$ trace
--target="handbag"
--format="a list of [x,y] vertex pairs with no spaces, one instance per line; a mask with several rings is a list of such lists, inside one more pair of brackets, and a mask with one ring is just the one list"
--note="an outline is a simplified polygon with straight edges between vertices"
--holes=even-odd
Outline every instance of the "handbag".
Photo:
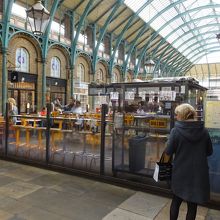
[[164,151],[161,157],[159,162],[156,162],[155,168],[153,176],[153,178],[157,183],[159,180],[162,181],[170,180],[172,175],[172,157],[167,155]]

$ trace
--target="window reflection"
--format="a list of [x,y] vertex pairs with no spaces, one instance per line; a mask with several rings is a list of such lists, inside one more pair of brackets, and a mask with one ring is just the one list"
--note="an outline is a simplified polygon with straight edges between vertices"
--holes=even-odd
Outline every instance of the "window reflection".
[[26,49],[24,48],[17,48],[16,53],[16,70],[24,72],[29,72],[29,55]]
[[56,57],[52,57],[51,62],[51,77],[55,77],[60,78],[60,60]]

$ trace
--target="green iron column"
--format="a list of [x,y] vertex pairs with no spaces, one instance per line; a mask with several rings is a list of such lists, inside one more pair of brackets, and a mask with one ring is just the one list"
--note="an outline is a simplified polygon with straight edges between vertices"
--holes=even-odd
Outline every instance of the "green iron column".
[[[96,45],[96,33],[97,27],[95,22],[93,25],[92,32],[92,34],[93,38],[92,36],[93,49],[93,53],[94,53]],[[92,71],[92,81],[95,81],[95,77],[96,67],[97,66],[91,65]],[[91,96],[91,109],[93,109],[94,111],[95,105],[95,97],[93,96]]]
[[7,93],[7,83],[8,79],[7,64],[7,55],[9,32],[10,20],[12,8],[14,1],[15,0],[10,0],[12,1],[4,1],[3,8],[3,17],[2,24],[3,22],[2,33],[2,73],[2,114],[5,115],[6,111]]
[[6,112],[7,93],[7,82],[8,78],[7,63],[7,50],[4,46],[2,49],[2,112],[4,116]]
[[55,14],[57,10],[60,5],[59,4],[60,0],[54,0],[54,1],[51,8],[50,15],[50,19],[44,34],[43,36],[42,53],[42,106],[45,106],[46,104],[46,62],[48,50],[49,39],[49,35],[51,28],[52,22],[55,16]]
[[71,65],[70,71],[71,77],[71,86],[70,90],[71,96],[72,98],[74,91],[74,69],[75,65]]
[[70,78],[71,78],[70,91],[70,97],[72,97],[74,92],[74,75],[75,59],[75,55],[76,45],[73,44],[74,40],[75,24],[75,13],[76,12],[72,11],[70,13],[70,17],[71,33],[71,52],[70,69],[70,75],[71,73]]
[[46,58],[43,58],[42,61],[42,107],[44,107],[46,103]]
[[77,27],[75,37],[74,34],[75,27],[74,20],[74,11],[72,12],[72,16],[71,23],[72,23],[71,27],[72,31],[71,53],[71,92],[72,94],[70,95],[73,95],[74,87],[74,79],[73,77],[75,64],[76,60],[77,53],[77,44],[80,33],[81,30],[84,24],[86,18],[94,2],[94,0],[89,0],[89,1],[86,6],[84,10],[82,15],[80,17],[80,21],[79,19],[78,25]]

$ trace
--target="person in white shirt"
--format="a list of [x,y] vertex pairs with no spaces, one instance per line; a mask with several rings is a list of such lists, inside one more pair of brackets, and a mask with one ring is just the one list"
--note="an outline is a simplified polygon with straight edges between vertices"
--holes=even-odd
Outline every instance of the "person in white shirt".
[[73,113],[79,114],[83,114],[83,109],[82,109],[80,101],[76,100],[76,104],[75,107],[70,111]]

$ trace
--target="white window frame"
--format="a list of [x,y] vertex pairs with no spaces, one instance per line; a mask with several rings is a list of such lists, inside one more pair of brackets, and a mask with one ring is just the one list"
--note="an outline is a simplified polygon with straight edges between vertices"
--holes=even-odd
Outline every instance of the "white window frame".
[[79,82],[85,82],[85,66],[81,63],[78,64],[77,73],[76,80]]
[[112,79],[112,83],[116,83],[119,82],[119,74],[117,72],[113,72]]
[[[61,76],[61,63],[58,57],[52,57],[51,60],[51,77],[53,77],[60,78]],[[55,69],[54,65],[54,61],[56,65],[57,63],[57,67],[55,70],[54,67]]]
[[28,51],[24,48],[20,47],[22,48],[17,48],[16,51],[16,62],[15,60],[16,64],[15,62],[16,70],[18,71],[25,72],[29,72],[29,55]]
[[104,73],[102,69],[100,68],[99,68],[96,74],[96,79],[97,81],[104,82]]

